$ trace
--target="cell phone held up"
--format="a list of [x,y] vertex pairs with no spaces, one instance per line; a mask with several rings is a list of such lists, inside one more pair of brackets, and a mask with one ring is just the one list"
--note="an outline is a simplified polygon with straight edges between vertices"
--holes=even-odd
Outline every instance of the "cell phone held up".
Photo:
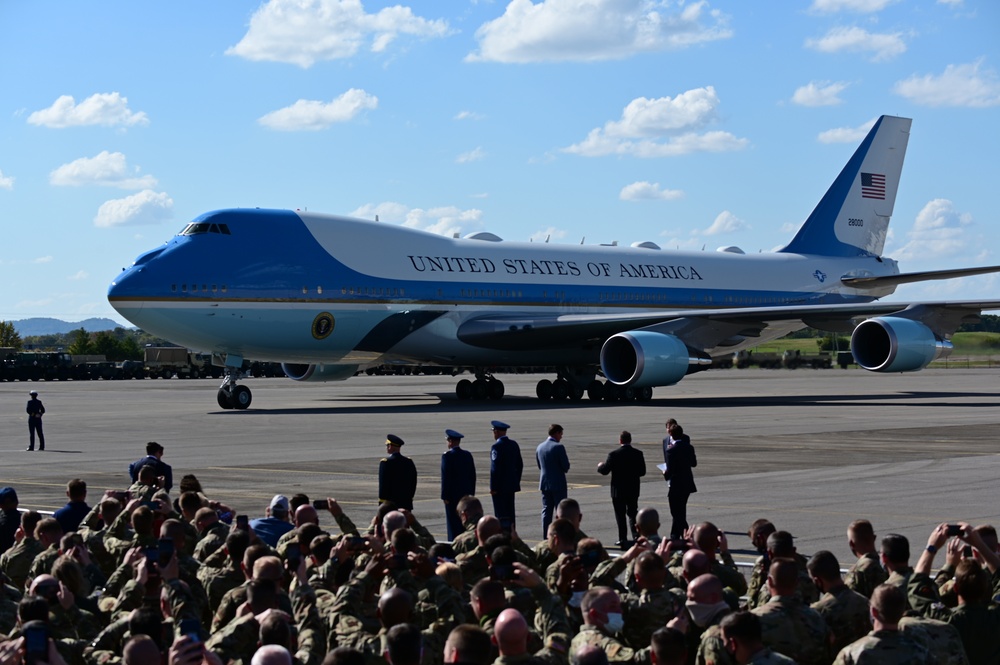
[[293,575],[297,572],[301,562],[301,552],[300,545],[294,542],[288,544],[285,551],[285,560],[286,570]]
[[948,524],[947,527],[947,533],[946,531],[948,537],[962,537],[963,533],[962,527],[957,524]]
[[27,665],[34,665],[37,663],[46,663],[49,659],[49,630],[47,624],[42,621],[28,621],[22,627],[22,633],[24,637],[25,653],[25,661]]

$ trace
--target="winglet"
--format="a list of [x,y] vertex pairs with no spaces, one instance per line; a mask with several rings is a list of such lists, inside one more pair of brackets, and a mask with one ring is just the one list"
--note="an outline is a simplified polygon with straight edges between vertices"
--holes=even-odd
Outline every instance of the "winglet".
[[910,131],[911,119],[885,115],[880,117],[844,168],[790,243],[779,252],[827,256],[879,256],[883,249],[894,204]]

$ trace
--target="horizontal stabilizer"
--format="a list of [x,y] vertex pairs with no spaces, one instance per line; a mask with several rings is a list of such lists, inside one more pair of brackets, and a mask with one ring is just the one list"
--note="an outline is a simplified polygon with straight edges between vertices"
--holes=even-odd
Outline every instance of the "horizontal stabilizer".
[[1000,265],[984,267],[918,272],[884,276],[846,276],[841,278],[841,283],[849,287],[859,289],[878,289],[890,286],[917,282],[956,278],[1000,272]]

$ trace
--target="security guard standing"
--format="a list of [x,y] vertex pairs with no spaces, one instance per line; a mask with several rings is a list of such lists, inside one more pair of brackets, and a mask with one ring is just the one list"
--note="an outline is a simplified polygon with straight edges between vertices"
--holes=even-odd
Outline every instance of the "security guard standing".
[[441,457],[441,498],[444,503],[447,525],[448,540],[452,540],[464,532],[462,521],[457,511],[457,504],[464,496],[475,495],[476,479],[475,464],[471,453],[460,447],[463,434],[451,429],[445,429],[448,450]]
[[413,461],[399,453],[404,443],[403,439],[393,434],[388,434],[385,442],[387,457],[381,459],[379,466],[379,502],[391,501],[398,508],[403,508],[412,511],[417,481],[417,472]]
[[509,531],[515,522],[515,494],[520,491],[520,484],[523,468],[523,462],[518,444],[507,437],[508,424],[494,419],[491,423],[493,435],[495,440],[491,448],[490,492],[492,496],[495,515],[501,523],[502,528]]
[[45,413],[45,409],[42,403],[38,398],[38,392],[32,389],[29,393],[30,398],[26,407],[26,412],[28,416],[29,432],[29,447],[25,450],[30,451],[34,450],[36,431],[39,439],[39,451],[45,451],[45,442],[42,424],[42,417]]

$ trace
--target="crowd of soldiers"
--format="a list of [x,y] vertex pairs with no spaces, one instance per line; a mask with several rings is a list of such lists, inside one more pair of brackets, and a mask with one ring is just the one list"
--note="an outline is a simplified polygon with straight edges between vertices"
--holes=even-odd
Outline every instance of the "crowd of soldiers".
[[[0,606],[0,663],[214,665],[220,663],[330,665],[434,665],[452,663],[511,665],[742,663],[1000,663],[1000,559],[995,529],[962,523],[935,527],[913,567],[906,537],[890,534],[878,539],[869,521],[851,522],[846,536],[855,557],[845,578],[833,553],[798,554],[792,535],[761,518],[747,532],[759,554],[748,579],[734,563],[724,531],[709,522],[696,523],[681,538],[661,537],[658,510],[646,506],[636,515],[634,543],[616,557],[584,532],[580,505],[570,496],[557,504],[546,540],[532,546],[470,494],[455,505],[462,531],[450,542],[436,542],[412,510],[385,500],[373,515],[348,516],[335,499],[276,495],[261,518],[248,520],[217,500],[190,475],[170,494],[155,449],[127,492],[108,491],[90,508],[84,482],[76,478],[67,485],[68,505],[50,517],[19,506],[16,488],[0,488],[0,570],[4,574]],[[320,517],[328,514],[337,528],[323,529]],[[944,554],[943,567],[932,573],[937,553]]]

